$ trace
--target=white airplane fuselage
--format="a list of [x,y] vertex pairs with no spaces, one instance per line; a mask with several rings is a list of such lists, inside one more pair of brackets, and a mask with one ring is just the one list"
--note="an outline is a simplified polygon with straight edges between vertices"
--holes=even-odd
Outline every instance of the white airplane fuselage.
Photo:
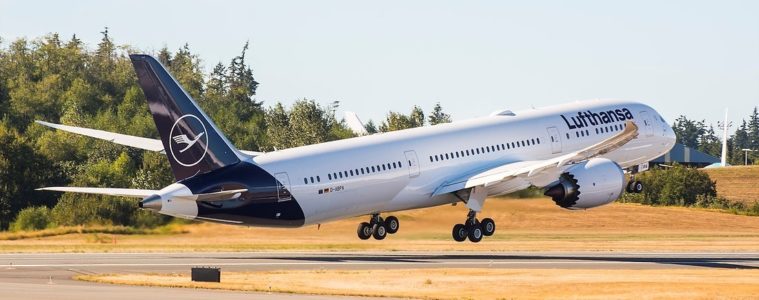
[[[515,112],[506,112],[476,119],[372,135],[276,151],[253,157],[250,161],[276,177],[292,194],[303,209],[306,225],[355,216],[412,209],[454,203],[460,200],[450,194],[433,196],[436,189],[458,175],[516,162],[545,160],[585,148],[600,142],[621,131],[627,118],[635,123],[640,130],[638,137],[619,148],[601,156],[614,161],[623,169],[647,162],[668,152],[675,143],[675,137],[671,128],[655,110],[642,103],[612,100],[593,100]],[[549,174],[531,181],[536,185],[542,187],[557,181],[557,174]],[[517,184],[514,191],[525,187]]]

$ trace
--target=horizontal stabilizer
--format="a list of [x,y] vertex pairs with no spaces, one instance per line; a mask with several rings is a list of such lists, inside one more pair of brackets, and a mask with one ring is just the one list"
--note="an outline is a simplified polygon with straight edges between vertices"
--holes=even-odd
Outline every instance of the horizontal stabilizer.
[[138,198],[144,198],[158,193],[158,190],[135,189],[115,188],[104,188],[82,187],[47,187],[36,189],[39,191],[48,191],[71,192],[90,194],[108,195],[113,196],[118,196]]

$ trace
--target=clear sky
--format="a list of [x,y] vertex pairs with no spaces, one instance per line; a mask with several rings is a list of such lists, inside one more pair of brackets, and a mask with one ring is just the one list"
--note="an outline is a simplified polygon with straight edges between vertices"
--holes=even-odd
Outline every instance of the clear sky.
[[724,107],[729,107],[734,121],[744,118],[759,102],[759,1],[348,1],[16,1],[0,0],[0,36],[7,42],[19,37],[35,38],[56,31],[66,38],[75,33],[94,48],[105,25],[119,44],[128,44],[146,51],[156,51],[165,45],[174,51],[186,43],[202,58],[207,69],[238,54],[246,40],[251,41],[250,62],[259,85],[257,99],[269,104],[278,101],[289,103],[305,96],[325,104],[338,99],[343,109],[356,111],[363,119],[381,119],[388,110],[408,112],[412,104],[421,105],[427,112],[438,101],[456,119],[474,118],[499,109],[522,109],[584,99],[619,98],[644,101],[660,111],[670,123],[680,114],[714,123],[722,118]]

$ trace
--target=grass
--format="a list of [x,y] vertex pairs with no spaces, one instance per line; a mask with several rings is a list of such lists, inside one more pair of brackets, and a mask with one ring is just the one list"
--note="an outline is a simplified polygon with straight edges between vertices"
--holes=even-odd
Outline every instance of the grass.
[[51,228],[42,230],[28,231],[18,231],[4,232],[0,233],[0,241],[5,240],[15,240],[32,239],[65,235],[76,234],[91,234],[95,236],[100,234],[123,235],[139,235],[162,234],[182,233],[182,229],[170,225],[154,229],[146,229],[121,226],[85,226],[65,227]]
[[655,270],[559,269],[442,269],[371,270],[301,270],[234,273],[230,272],[222,273],[222,283],[207,283],[191,282],[187,274],[146,274],[80,275],[76,279],[94,282],[154,286],[198,288],[287,293],[331,295],[397,297],[432,299],[510,299],[515,298],[552,299],[639,299],[643,290],[647,299],[715,299],[753,298],[759,295],[759,270],[705,269],[698,268]]
[[369,217],[353,218],[315,226],[293,229],[252,228],[209,223],[191,224],[175,224],[171,227],[154,232],[126,231],[74,231],[67,229],[26,233],[8,233],[0,236],[0,252],[176,252],[209,251],[444,251],[452,250],[467,251],[759,251],[759,218],[721,213],[713,210],[676,207],[653,207],[635,204],[617,203],[585,211],[570,211],[559,208],[547,198],[532,199],[494,199],[487,201],[481,217],[490,217],[497,221],[497,233],[478,244],[453,242],[450,236],[451,225],[464,221],[466,206],[446,206],[396,213],[401,221],[400,231],[382,241],[361,241],[355,236],[356,225]]
[[718,168],[700,169],[708,174],[712,180],[716,181],[718,195],[732,201],[741,202],[750,205],[759,200],[759,189],[755,186],[759,179],[759,166],[730,166],[732,167]]

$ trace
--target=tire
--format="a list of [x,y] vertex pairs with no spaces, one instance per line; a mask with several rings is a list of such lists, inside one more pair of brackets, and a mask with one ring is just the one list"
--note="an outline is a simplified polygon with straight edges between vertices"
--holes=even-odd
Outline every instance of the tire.
[[370,238],[372,235],[372,227],[366,222],[361,222],[358,227],[357,232],[358,237],[362,240],[366,240]]
[[481,221],[480,226],[481,227],[483,232],[481,233],[485,236],[491,236],[494,234],[496,227],[495,228],[495,223],[492,219],[488,218],[486,218]]
[[462,242],[467,239],[468,233],[467,227],[462,224],[455,224],[453,228],[452,233],[453,239],[458,242]]
[[643,190],[643,186],[642,182],[638,181],[634,181],[633,185],[631,187],[634,193],[641,193]]
[[387,229],[387,233],[391,234],[395,234],[399,229],[399,220],[394,216],[388,216],[384,221],[386,229]]
[[633,193],[632,184],[633,186],[633,181],[629,181],[626,186],[625,191],[628,193]]
[[383,240],[387,235],[388,234],[387,229],[384,224],[376,224],[375,226],[374,224],[372,236],[377,240]]
[[471,226],[469,230],[468,237],[471,242],[476,243],[480,242],[483,237],[483,232],[482,227],[478,225],[472,226]]

